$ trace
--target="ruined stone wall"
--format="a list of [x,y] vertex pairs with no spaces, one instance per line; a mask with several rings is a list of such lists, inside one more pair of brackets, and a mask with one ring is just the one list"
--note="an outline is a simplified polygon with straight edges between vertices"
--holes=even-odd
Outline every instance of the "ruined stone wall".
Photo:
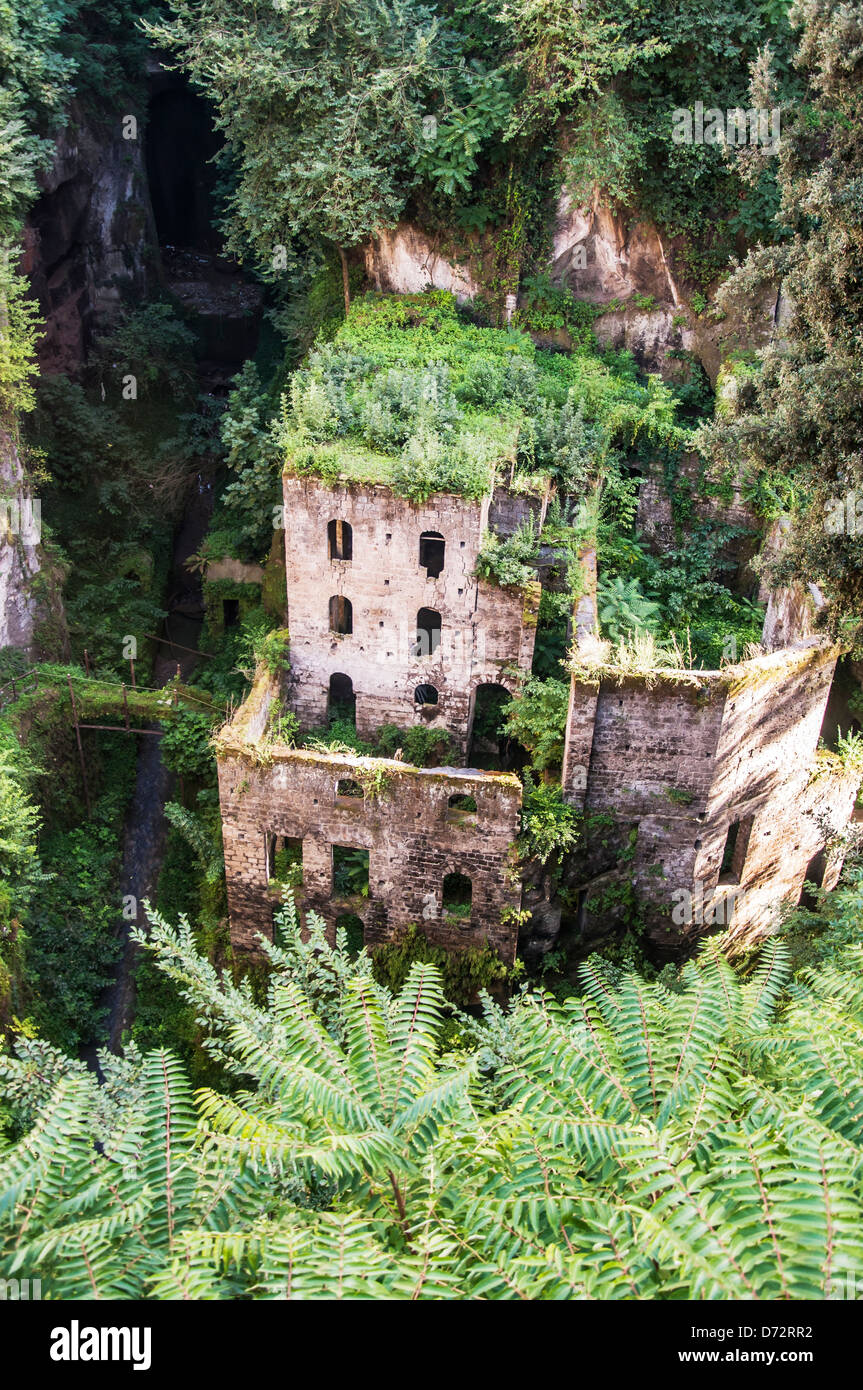
[[[760,536],[760,524],[753,509],[745,502],[740,486],[735,487],[730,499],[700,495],[700,485],[705,463],[697,453],[687,453],[682,456],[679,465],[679,476],[688,480],[694,490],[692,507],[693,523],[707,521],[717,526],[730,525],[737,530],[719,549],[716,560],[724,566],[724,579],[734,591],[750,594],[756,582],[751,563],[758,549]],[[655,553],[660,554],[673,549],[681,543],[662,463],[655,460],[639,485],[636,531],[641,533]]]
[[[303,885],[297,892],[299,907],[318,911],[333,930],[340,914],[353,912],[363,919],[366,945],[384,943],[409,924],[418,923],[431,941],[456,950],[488,941],[508,964],[515,959],[518,925],[501,921],[504,909],[520,907],[521,891],[507,876],[520,817],[521,785],[512,774],[417,769],[392,760],[364,759],[276,747],[268,749],[265,766],[252,762],[240,739],[230,735],[219,753],[219,783],[232,944],[236,950],[255,950],[258,932],[272,938],[274,896],[268,888],[270,835],[302,840]],[[333,845],[369,851],[369,897],[336,898],[333,894]],[[448,917],[442,905],[444,875],[461,873],[473,882],[470,917]],[[383,792],[361,798],[336,794],[340,778],[356,778],[358,768],[383,773]],[[475,797],[477,812],[452,810],[448,799],[461,794]],[[261,711],[260,701],[249,726],[257,728]]]
[[[815,642],[746,663],[727,691],[713,775],[694,878],[721,892],[720,867],[729,825],[737,820],[749,838],[739,873],[725,888],[735,896],[734,911],[726,914],[734,936],[748,942],[774,926],[782,903],[797,903],[810,863],[837,831],[843,830],[851,819],[859,777],[829,755],[815,757],[836,663],[836,652]],[[834,886],[842,864],[841,846],[833,844],[826,856],[823,885]]]
[[[291,703],[305,729],[325,722],[330,679],[336,672],[350,677],[355,691],[357,731],[368,736],[386,722],[403,727],[420,720],[450,731],[465,751],[469,737],[475,691],[480,684],[495,683],[514,689],[507,667],[531,668],[540,586],[520,590],[487,584],[473,575],[488,516],[488,501],[474,502],[452,495],[437,495],[421,506],[409,503],[383,486],[345,485],[330,487],[316,479],[285,476],[284,487],[288,620],[291,636]],[[441,614],[441,639],[437,651],[413,654],[419,609],[431,609]],[[445,540],[444,568],[438,578],[430,578],[420,563],[420,536],[425,532],[439,532]],[[328,524],[341,519],[352,527],[352,560],[329,559]],[[351,602],[353,633],[339,636],[330,631],[329,599],[341,595]],[[431,684],[438,692],[438,705],[419,713],[413,700],[417,686]]]
[[[580,801],[573,791],[582,784],[581,802],[587,814],[586,848],[582,873],[587,884],[610,873],[630,878],[640,902],[659,903],[654,915],[666,922],[670,911],[667,886],[691,883],[701,819],[712,780],[715,754],[722,718],[722,701],[710,680],[682,679],[675,674],[658,677],[650,686],[643,677],[603,678],[594,690],[574,685],[571,725],[568,799]],[[592,737],[588,726],[590,708],[594,709]],[[575,759],[576,746],[580,751],[581,763]]]
[[[832,837],[846,827],[852,815],[858,778],[831,755],[815,757],[836,659],[836,651],[812,642],[719,672],[659,673],[651,677],[606,675],[595,681],[573,679],[563,780],[565,797],[587,813],[586,849],[574,874],[595,898],[585,917],[607,915],[611,899],[622,904],[621,883],[631,883],[653,943],[668,949],[712,926],[728,927],[742,943],[754,940],[775,925],[782,904],[796,903],[812,860],[827,846],[824,885],[832,886],[841,868],[842,848]],[[684,892],[694,900],[691,918],[679,910]]]

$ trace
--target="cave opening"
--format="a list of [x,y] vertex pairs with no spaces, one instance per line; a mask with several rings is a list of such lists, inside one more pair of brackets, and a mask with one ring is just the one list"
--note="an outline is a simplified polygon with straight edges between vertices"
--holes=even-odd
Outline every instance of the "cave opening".
[[215,188],[219,172],[211,160],[223,143],[215,129],[209,104],[181,80],[155,92],[149,102],[146,148],[147,172],[154,217],[160,244],[179,249],[218,253],[221,240],[213,225],[215,216]]

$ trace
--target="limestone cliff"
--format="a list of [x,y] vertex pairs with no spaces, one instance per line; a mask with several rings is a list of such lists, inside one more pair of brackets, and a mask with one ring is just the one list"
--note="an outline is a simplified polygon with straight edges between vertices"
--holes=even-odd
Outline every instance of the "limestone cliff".
[[119,113],[112,123],[97,121],[73,104],[66,127],[57,135],[53,163],[41,179],[42,192],[27,218],[24,265],[45,316],[45,335],[40,346],[40,369],[48,373],[75,373],[80,366],[93,329],[112,321],[124,297],[141,297],[157,274],[157,244],[146,177],[142,129]]
[[[690,290],[676,268],[674,242],[668,244],[656,226],[625,210],[615,210],[596,195],[588,205],[577,207],[564,189],[557,202],[546,268],[552,281],[570,289],[576,298],[603,309],[593,327],[601,344],[630,351],[641,367],[670,379],[688,375],[687,358],[698,360],[714,387],[722,364],[730,352],[764,342],[779,326],[781,303],[778,287],[761,292],[757,303],[740,304],[738,311],[717,315],[694,310]],[[468,239],[458,254],[448,240],[405,221],[373,238],[364,249],[365,270],[371,282],[381,290],[402,293],[420,292],[429,286],[452,291],[459,301],[467,300],[482,292],[494,274],[488,236]],[[559,332],[546,346],[569,347],[567,335]]]
[[32,656],[36,646],[36,629],[39,618],[39,607],[34,589],[34,580],[40,570],[39,519],[38,503],[31,498],[26,487],[15,438],[7,429],[0,427],[0,555],[0,648],[10,646],[22,649]]

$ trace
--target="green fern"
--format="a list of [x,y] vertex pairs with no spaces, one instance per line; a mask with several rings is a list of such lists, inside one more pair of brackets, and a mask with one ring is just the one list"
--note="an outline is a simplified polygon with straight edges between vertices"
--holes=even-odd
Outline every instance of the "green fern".
[[[193,1101],[177,1060],[162,1051],[123,1064],[95,1127],[96,1081],[74,1067],[47,1066],[51,1093],[25,1136],[0,1154],[0,1276],[37,1268],[52,1298],[670,1299],[825,1298],[837,1279],[863,1270],[863,947],[851,945],[822,969],[790,981],[786,947],[771,940],[748,979],[737,977],[714,940],[682,971],[674,991],[591,960],[582,967],[582,994],[563,1003],[526,991],[507,1011],[487,1000],[483,1019],[460,1021],[475,1043],[468,1053],[442,1054],[439,1040],[447,1010],[438,969],[417,961],[397,994],[376,983],[364,952],[354,961],[312,913],[302,925],[289,901],[280,918],[280,944],[267,946],[271,969],[265,1005],[196,954],[188,924],[173,928],[153,914],[150,947],[196,1008],[212,1048],[238,1082],[231,1096],[203,1090]],[[0,1076],[0,1102],[21,1079],[11,1058]]]

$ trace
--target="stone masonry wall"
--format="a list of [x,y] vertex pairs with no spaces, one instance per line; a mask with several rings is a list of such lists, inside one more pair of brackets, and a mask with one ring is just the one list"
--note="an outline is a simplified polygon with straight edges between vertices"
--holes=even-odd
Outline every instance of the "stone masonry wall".
[[[303,885],[297,894],[301,909],[315,909],[333,929],[340,914],[351,912],[363,918],[367,945],[383,943],[410,923],[418,923],[431,941],[456,950],[488,941],[508,964],[515,959],[518,925],[502,923],[503,910],[520,908],[521,887],[509,881],[512,846],[520,826],[521,785],[512,774],[464,772],[454,769],[418,769],[392,760],[362,759],[277,747],[268,748],[266,765],[255,765],[241,742],[228,733],[219,755],[219,782],[232,944],[236,950],[255,950],[258,932],[271,939],[274,899],[268,887],[268,836],[285,836],[302,840]],[[369,895],[340,899],[333,896],[333,844],[369,851]],[[460,873],[472,880],[472,906],[469,918],[449,918],[441,907],[444,875]],[[340,778],[354,778],[363,767],[383,772],[386,784],[381,795],[358,798],[336,794]],[[453,810],[448,799],[461,794],[475,797],[477,812]],[[261,710],[252,715],[257,728]]]
[[[727,914],[733,935],[748,942],[775,925],[781,904],[798,902],[810,862],[851,819],[860,778],[829,755],[815,756],[836,662],[835,650],[812,643],[745,664],[727,693],[695,874],[696,879],[720,892],[717,884],[728,825],[735,820],[748,827],[747,851],[737,883],[726,886],[736,897],[734,911]],[[833,844],[827,855],[822,884],[832,888],[841,870],[842,848]]]
[[[540,585],[524,589],[503,588],[477,580],[473,573],[488,517],[488,501],[474,502],[452,495],[437,495],[421,506],[409,503],[382,486],[346,485],[331,487],[314,478],[284,477],[288,623],[291,635],[291,704],[305,729],[325,722],[331,675],[348,675],[355,691],[357,730],[362,737],[388,722],[403,727],[419,720],[449,730],[466,751],[477,687],[491,682],[515,689],[505,667],[531,668]],[[441,613],[441,641],[436,652],[413,655],[418,612],[422,607]],[[438,578],[429,578],[418,557],[423,532],[439,532],[445,540],[444,569]],[[331,520],[347,521],[352,528],[352,560],[329,560],[327,527]],[[330,631],[329,599],[341,595],[352,602],[353,632],[339,636]],[[413,694],[420,684],[434,685],[439,694],[438,706],[418,712]]]
[[[843,850],[831,837],[850,821],[859,779],[832,757],[815,755],[836,659],[835,651],[813,642],[718,672],[662,673],[650,679],[626,675],[620,682],[610,674],[597,683],[573,679],[564,770],[564,795],[587,812],[587,850],[577,871],[586,889],[629,880],[656,945],[671,947],[711,926],[729,927],[739,941],[753,941],[775,924],[782,903],[796,902],[813,858],[828,845],[824,882],[829,888],[838,876]],[[694,905],[691,921],[673,917],[681,890],[691,895]],[[727,847],[737,846],[735,862],[722,870]],[[599,827],[591,829],[591,818],[600,815]]]

